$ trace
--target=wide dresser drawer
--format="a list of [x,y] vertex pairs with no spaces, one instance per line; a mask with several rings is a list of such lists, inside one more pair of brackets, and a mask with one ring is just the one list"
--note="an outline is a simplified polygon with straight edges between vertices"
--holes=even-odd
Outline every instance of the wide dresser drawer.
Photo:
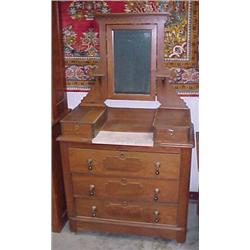
[[180,170],[180,154],[147,153],[141,152],[128,152],[105,150],[82,149],[78,148],[69,148],[69,163],[71,172],[80,173],[89,173],[99,175],[116,176],[139,177],[154,177],[161,178],[178,179]]
[[124,202],[116,202],[93,200],[77,199],[75,200],[76,210],[76,216],[82,216],[100,218],[109,219],[128,220],[140,222],[154,223],[165,224],[176,225],[177,215],[177,206],[173,205],[143,204]]
[[73,174],[72,176],[73,192],[76,197],[90,198],[95,199],[100,199],[136,201],[163,202],[178,202],[178,187],[179,189],[178,181],[174,180],[154,179],[145,179],[108,177],[85,176],[83,175]]

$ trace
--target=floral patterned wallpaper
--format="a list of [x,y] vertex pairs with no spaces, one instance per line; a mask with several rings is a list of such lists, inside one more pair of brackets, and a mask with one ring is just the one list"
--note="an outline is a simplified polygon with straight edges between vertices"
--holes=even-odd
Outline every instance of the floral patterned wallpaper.
[[164,51],[164,59],[166,68],[170,81],[175,87],[180,95],[190,96],[194,96],[198,95],[199,78],[198,53],[198,1],[65,1],[60,3],[60,10],[63,30],[63,34],[65,61],[66,91],[88,91],[95,79],[89,76],[89,70],[95,68],[99,58],[99,40],[98,25],[94,16],[97,13],[135,13],[166,12],[168,13],[165,26]]

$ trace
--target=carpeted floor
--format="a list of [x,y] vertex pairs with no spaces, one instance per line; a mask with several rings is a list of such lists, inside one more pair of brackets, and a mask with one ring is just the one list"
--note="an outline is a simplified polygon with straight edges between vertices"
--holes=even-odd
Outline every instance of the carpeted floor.
[[197,206],[196,203],[190,202],[189,206],[188,227],[187,239],[185,243],[181,244],[177,244],[175,240],[165,240],[157,238],[144,237],[124,235],[119,234],[101,233],[79,233],[75,234],[70,232],[68,227],[68,223],[66,224],[61,233],[52,233],[52,250],[178,250],[199,250],[199,240],[198,217],[196,211]]

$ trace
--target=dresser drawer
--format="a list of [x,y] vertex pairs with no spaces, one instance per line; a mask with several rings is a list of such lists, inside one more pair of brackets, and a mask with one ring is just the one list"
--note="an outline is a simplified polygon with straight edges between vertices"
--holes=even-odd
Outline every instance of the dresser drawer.
[[189,129],[191,128],[187,127],[181,127],[169,126],[165,126],[167,127],[160,128],[156,128],[154,129],[154,133],[155,143],[159,143],[170,142],[176,142],[183,143],[188,141],[190,132]]
[[136,177],[142,176],[149,177],[155,177],[175,179],[179,179],[180,163],[180,155],[178,154],[147,153],[139,152],[127,152],[104,150],[81,149],[77,148],[69,148],[69,156],[70,168],[72,172],[81,173],[91,173],[99,175],[106,175]]
[[136,201],[141,200],[139,201],[162,202],[178,202],[178,181],[174,180],[137,179],[135,178],[98,177],[92,176],[77,175],[73,174],[72,178],[73,186],[73,191],[74,195],[86,198],[97,199],[119,200]]
[[66,135],[75,136],[80,136],[84,138],[93,138],[93,133],[94,135],[93,128],[90,126],[92,125],[87,124],[69,123],[62,123],[62,134]]
[[76,216],[83,216],[101,218],[111,219],[126,220],[141,222],[176,225],[177,213],[177,206],[171,205],[141,204],[137,203],[121,202],[114,202],[93,200],[75,199],[76,211]]

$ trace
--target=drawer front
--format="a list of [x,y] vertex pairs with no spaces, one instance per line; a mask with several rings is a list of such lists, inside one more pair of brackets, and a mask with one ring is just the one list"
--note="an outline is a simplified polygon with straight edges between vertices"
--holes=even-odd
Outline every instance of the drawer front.
[[180,163],[180,155],[178,154],[145,153],[141,152],[127,152],[104,150],[81,149],[77,148],[69,148],[69,156],[70,168],[72,172],[81,173],[90,173],[100,175],[138,177],[142,176],[149,177],[167,178],[174,179],[179,179]]
[[93,200],[77,199],[75,200],[76,208],[76,212],[77,216],[83,216],[101,218],[110,219],[127,220],[152,223],[176,225],[177,211],[177,206],[165,205],[159,205],[143,204],[124,202],[113,202]]
[[86,138],[92,138],[93,136],[93,131],[91,125],[87,124],[77,124],[67,123],[63,123],[62,126],[62,133],[63,135],[80,136]]
[[189,128],[175,127],[170,127],[168,128],[156,128],[155,132],[154,133],[156,142],[160,141],[165,142],[163,141],[170,142],[188,142]]
[[178,202],[178,181],[174,180],[157,180],[139,179],[133,178],[99,177],[79,175],[73,174],[72,178],[73,184],[73,191],[75,196],[86,198],[97,199],[119,200],[121,201],[125,200],[130,201],[148,201],[157,203],[158,202]]

